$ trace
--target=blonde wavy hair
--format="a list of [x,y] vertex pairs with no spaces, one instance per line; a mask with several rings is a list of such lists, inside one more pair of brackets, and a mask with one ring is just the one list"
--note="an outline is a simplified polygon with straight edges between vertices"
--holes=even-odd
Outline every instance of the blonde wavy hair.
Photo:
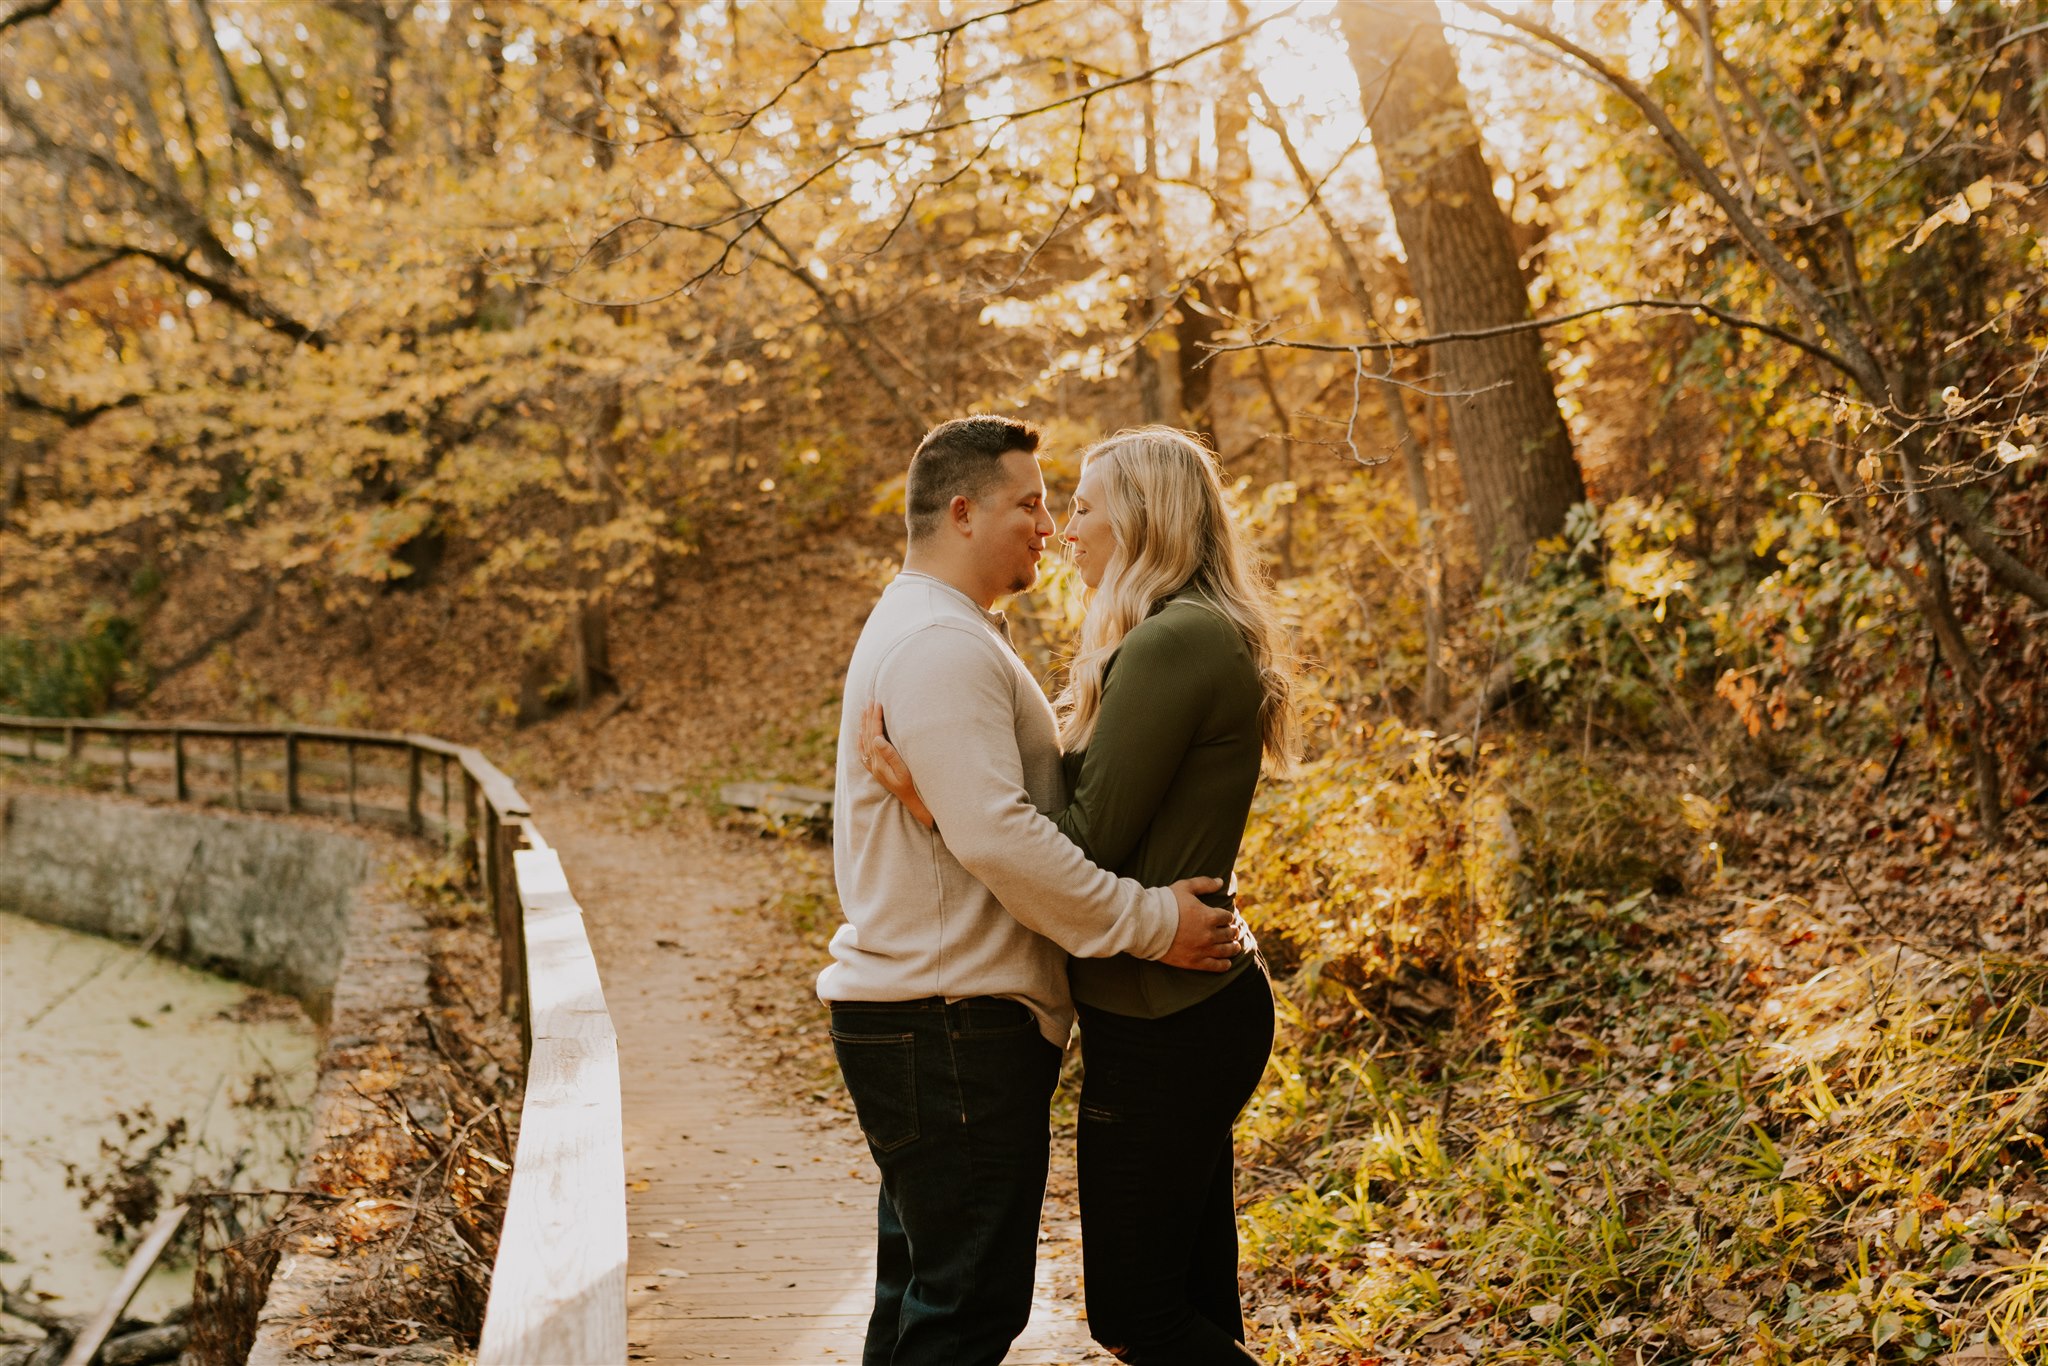
[[1219,471],[1212,453],[1185,431],[1158,425],[1121,431],[1084,451],[1081,468],[1101,465],[1101,501],[1116,543],[1100,583],[1090,598],[1077,652],[1056,703],[1063,749],[1085,747],[1095,728],[1108,662],[1127,634],[1179,592],[1192,588],[1239,631],[1257,670],[1262,691],[1259,722],[1263,752],[1281,769],[1292,763],[1295,737],[1292,670],[1268,587],[1225,503]]

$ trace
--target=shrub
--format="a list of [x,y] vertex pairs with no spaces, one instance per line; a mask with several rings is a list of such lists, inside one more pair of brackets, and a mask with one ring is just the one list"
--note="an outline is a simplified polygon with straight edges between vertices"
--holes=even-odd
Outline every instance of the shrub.
[[1292,780],[1265,788],[1239,857],[1240,895],[1269,955],[1284,967],[1303,965],[1342,984],[1357,986],[1421,974],[1464,983],[1485,975],[1491,933],[1510,913],[1517,855],[1498,792],[1471,780],[1469,744],[1439,745],[1435,736],[1391,720],[1357,733],[1302,768]]
[[137,628],[130,619],[96,608],[73,631],[0,637],[0,710],[31,716],[70,717],[99,715],[106,711],[120,685],[136,675]]
[[1528,578],[1483,604],[1497,614],[1520,681],[1553,718],[1580,720],[1631,739],[1655,737],[1671,710],[1685,711],[1677,689],[1712,664],[1715,641],[1693,594],[1704,568],[1678,548],[1691,526],[1687,513],[1658,501],[1620,500],[1601,510],[1586,504],[1572,510],[1563,534],[1541,544]]

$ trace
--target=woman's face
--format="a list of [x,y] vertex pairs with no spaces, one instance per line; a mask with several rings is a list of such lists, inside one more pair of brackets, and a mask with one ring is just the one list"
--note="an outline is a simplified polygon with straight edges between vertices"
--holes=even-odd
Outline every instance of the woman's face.
[[1116,540],[1110,524],[1103,496],[1102,460],[1091,460],[1084,468],[1074,494],[1073,505],[1063,536],[1083,583],[1091,590],[1099,587],[1116,547]]

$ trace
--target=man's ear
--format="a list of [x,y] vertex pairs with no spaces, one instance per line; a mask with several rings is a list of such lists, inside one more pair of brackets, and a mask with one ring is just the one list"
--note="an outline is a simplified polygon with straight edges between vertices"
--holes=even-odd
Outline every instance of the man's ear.
[[973,501],[965,495],[955,494],[949,502],[947,512],[949,524],[965,536],[972,536]]

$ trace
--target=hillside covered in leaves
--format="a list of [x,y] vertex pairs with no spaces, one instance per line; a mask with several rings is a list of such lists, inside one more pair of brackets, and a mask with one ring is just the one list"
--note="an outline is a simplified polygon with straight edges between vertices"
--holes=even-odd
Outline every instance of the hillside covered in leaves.
[[[1282,1362],[2031,1362],[2048,1351],[2048,563],[2048,241],[2048,13],[2030,0],[1594,0],[1584,3],[979,0],[726,4],[656,0],[0,0],[0,709],[36,715],[263,717],[427,730],[484,743],[530,785],[825,775],[845,653],[900,550],[901,469],[926,426],[974,410],[1038,422],[1057,503],[1088,440],[1134,422],[1172,421],[1214,445],[1289,613],[1306,682],[1309,752],[1263,789],[1238,877],[1285,998],[1281,1052],[1241,1129],[1242,1225],[1260,1351]],[[1063,568],[1013,607],[1020,643],[1050,682],[1074,639],[1079,587]]]

